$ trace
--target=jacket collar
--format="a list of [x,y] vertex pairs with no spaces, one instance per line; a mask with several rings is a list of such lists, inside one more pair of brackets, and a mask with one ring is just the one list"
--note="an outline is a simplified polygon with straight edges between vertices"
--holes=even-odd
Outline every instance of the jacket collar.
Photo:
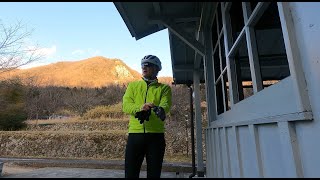
[[142,76],[142,80],[148,84],[146,85],[158,84],[158,79],[157,78],[153,80],[149,80],[143,77]]

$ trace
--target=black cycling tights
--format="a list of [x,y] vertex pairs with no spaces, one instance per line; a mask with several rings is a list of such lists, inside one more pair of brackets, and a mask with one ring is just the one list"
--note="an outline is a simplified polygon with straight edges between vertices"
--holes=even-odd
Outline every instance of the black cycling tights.
[[147,170],[147,178],[160,178],[163,160],[165,149],[166,144],[165,143],[164,133],[129,133],[126,147],[125,156],[125,178],[139,178],[140,170],[142,164],[145,156],[146,156]]

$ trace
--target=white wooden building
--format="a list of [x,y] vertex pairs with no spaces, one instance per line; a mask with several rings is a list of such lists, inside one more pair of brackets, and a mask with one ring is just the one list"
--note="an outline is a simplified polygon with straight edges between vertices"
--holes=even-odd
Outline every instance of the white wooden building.
[[[320,2],[314,2],[156,2],[114,2],[115,5],[127,26],[132,36],[139,39],[164,29],[168,27],[174,83],[179,84],[193,84],[194,96],[196,133],[196,164],[198,175],[205,171],[206,177],[320,177]],[[205,83],[208,120],[208,128],[201,129],[201,118],[199,90],[199,83]],[[205,131],[205,139],[201,138],[201,131]],[[202,141],[205,141],[205,150],[201,147]],[[206,153],[205,162],[203,156],[204,150]]]

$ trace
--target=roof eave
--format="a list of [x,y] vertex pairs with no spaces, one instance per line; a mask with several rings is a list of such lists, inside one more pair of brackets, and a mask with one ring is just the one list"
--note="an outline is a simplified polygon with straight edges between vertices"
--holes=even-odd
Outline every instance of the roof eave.
[[127,27],[131,35],[136,38],[136,40],[140,39],[141,37],[137,39],[137,36],[133,28],[132,24],[131,24],[129,19],[121,3],[122,2],[113,2],[116,8],[121,16]]

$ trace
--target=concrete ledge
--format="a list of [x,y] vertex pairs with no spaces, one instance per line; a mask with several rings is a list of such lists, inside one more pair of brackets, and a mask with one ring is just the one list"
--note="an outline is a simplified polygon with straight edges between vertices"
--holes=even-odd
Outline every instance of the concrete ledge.
[[[0,162],[9,162],[12,164],[21,166],[36,167],[42,168],[43,167],[57,167],[78,168],[82,168],[105,169],[113,169],[124,170],[124,160],[109,160],[75,159],[60,159],[40,158],[0,158]],[[162,170],[168,172],[177,172],[192,173],[192,165],[193,164],[189,163],[164,162]],[[146,166],[145,161],[142,165],[142,166],[141,170],[145,171],[146,170]]]

